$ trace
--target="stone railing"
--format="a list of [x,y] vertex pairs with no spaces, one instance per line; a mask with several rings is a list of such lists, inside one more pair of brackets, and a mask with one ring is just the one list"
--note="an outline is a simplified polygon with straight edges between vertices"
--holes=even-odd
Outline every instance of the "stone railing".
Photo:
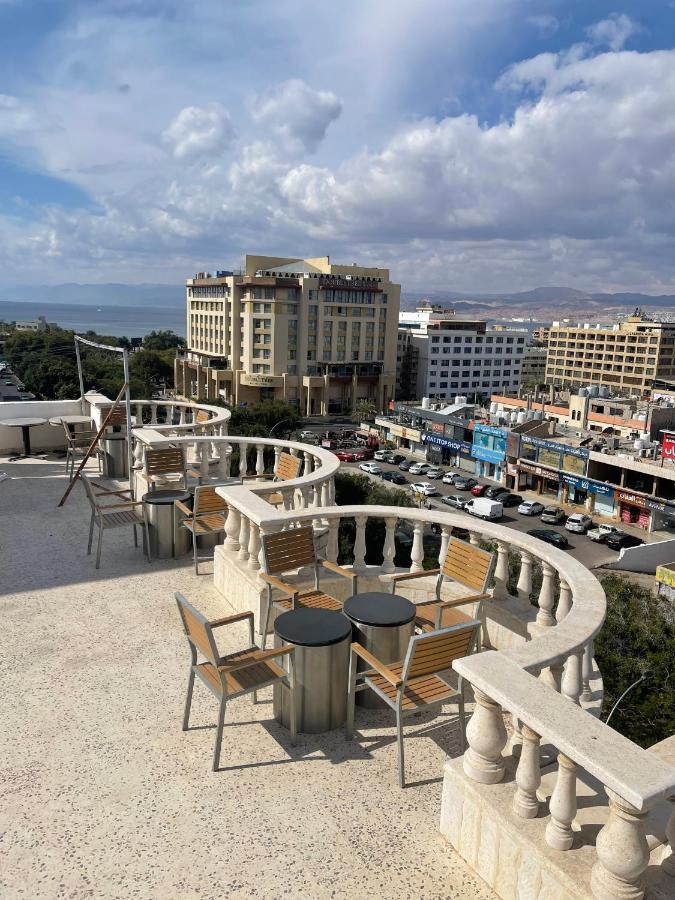
[[[191,433],[223,436],[227,434],[231,412],[226,408],[201,403],[170,400],[131,401],[137,428],[143,424],[163,434],[182,435]],[[210,415],[207,420],[202,419],[205,414]]]
[[[598,835],[589,890],[598,898],[642,896],[641,880],[649,858],[644,819],[649,809],[663,799],[675,796],[675,769],[601,723],[597,715],[599,673],[594,669],[593,641],[602,626],[607,606],[601,584],[584,566],[568,554],[514,530],[491,523],[478,523],[464,515],[385,506],[327,507],[323,504],[304,511],[274,509],[245,486],[231,485],[217,489],[228,502],[225,543],[220,551],[254,574],[262,564],[261,536],[308,521],[328,529],[326,558],[337,562],[339,524],[346,518],[355,522],[353,571],[363,574],[374,568],[366,563],[366,526],[369,518],[384,519],[385,533],[381,562],[374,567],[381,581],[395,572],[396,527],[403,519],[412,525],[411,572],[423,569],[425,526],[432,522],[441,527],[440,563],[444,558],[452,528],[467,530],[472,544],[487,540],[497,547],[493,608],[508,601],[507,583],[516,554],[518,598],[536,603],[536,616],[529,626],[529,638],[505,650],[490,650],[455,662],[454,669],[473,686],[475,707],[467,729],[468,748],[461,763],[462,778],[490,789],[505,778],[507,734],[503,712],[511,713],[511,759],[517,761],[510,813],[517,833],[524,821],[538,817],[542,818],[537,855],[546,856],[543,846],[564,852],[572,847],[577,801],[577,768],[593,776],[603,787],[610,801],[605,823]],[[480,868],[480,860],[491,866],[489,852],[481,858],[477,822],[471,851],[464,852],[460,826],[455,831],[446,821],[461,819],[462,794],[455,779],[449,787],[447,769],[442,828],[453,844],[502,896],[501,885]],[[537,794],[547,761],[541,745],[557,754],[557,778],[549,800],[547,818]],[[533,568],[541,566],[541,588],[533,597]],[[675,838],[675,821],[672,817],[667,831],[671,841]],[[493,820],[485,829],[496,829]]]

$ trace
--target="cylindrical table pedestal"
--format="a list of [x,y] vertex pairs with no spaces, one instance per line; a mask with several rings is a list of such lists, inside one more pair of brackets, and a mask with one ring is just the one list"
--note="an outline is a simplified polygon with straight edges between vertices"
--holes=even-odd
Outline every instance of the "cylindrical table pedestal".
[[125,434],[117,433],[107,435],[101,439],[101,446],[104,452],[103,465],[104,475],[109,478],[122,478],[128,476],[127,438]]
[[[346,714],[351,626],[341,613],[328,610],[299,608],[279,615],[275,622],[275,645],[290,644],[295,646],[295,696],[298,732],[319,733],[335,729],[343,725],[346,720]],[[276,720],[286,727],[290,725],[290,706],[288,692],[274,684],[274,713]]]
[[175,515],[174,500],[180,500],[185,503],[191,503],[192,497],[189,493],[181,490],[162,490],[146,493],[142,499],[147,511],[150,552],[151,558],[173,558],[176,554],[176,541],[179,549],[182,545],[182,536],[179,532],[187,532],[179,524],[180,518]]

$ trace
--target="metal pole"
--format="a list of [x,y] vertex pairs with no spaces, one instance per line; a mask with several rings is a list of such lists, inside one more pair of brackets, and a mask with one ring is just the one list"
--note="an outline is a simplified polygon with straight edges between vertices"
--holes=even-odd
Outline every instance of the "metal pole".
[[129,488],[133,495],[134,486],[133,483],[133,463],[134,459],[133,448],[132,418],[131,413],[130,382],[128,352],[125,347],[123,350],[123,361],[125,385],[125,399],[127,423],[127,443],[128,465]]
[[76,335],[74,339],[79,381],[81,400],[80,399],[81,407],[81,413],[85,415],[84,387],[82,365],[78,338]]

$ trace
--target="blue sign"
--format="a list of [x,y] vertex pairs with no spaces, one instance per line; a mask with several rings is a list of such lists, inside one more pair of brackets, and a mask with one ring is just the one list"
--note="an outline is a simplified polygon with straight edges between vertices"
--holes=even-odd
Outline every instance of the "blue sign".
[[467,455],[471,455],[471,446],[468,442],[446,438],[432,432],[422,432],[422,442],[431,444],[452,450],[456,452],[463,453]]
[[559,472],[561,481],[569,486],[595,494],[605,496],[609,496],[614,494],[614,487],[605,483],[595,481],[578,476],[572,475],[566,472]]
[[471,456],[476,459],[496,464],[500,464],[504,461],[505,455],[504,451],[495,450],[479,445],[473,444],[471,450]]
[[474,433],[490,435],[497,437],[507,437],[508,430],[500,427],[476,423],[473,428]]

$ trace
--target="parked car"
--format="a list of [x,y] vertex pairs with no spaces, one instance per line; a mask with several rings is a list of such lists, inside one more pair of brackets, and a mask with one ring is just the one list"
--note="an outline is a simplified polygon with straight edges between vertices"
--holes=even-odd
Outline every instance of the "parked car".
[[457,489],[462,491],[471,490],[475,487],[477,483],[475,479],[471,477],[467,476],[455,476],[453,484]]
[[447,471],[442,477],[442,483],[451,485],[454,484],[454,480],[457,475],[458,474],[451,471]]
[[388,451],[384,450],[378,450],[374,452],[374,459],[381,462],[387,460]]
[[527,534],[545,542],[553,545],[561,549],[566,549],[568,546],[568,541],[565,535],[551,529],[529,529]]
[[414,465],[414,461],[408,458],[402,461],[399,465],[399,469],[402,471],[408,471]]
[[537,501],[525,500],[518,507],[518,513],[528,516],[535,516],[544,512],[544,505]]
[[397,485],[407,484],[407,479],[403,475],[398,472],[384,471],[381,476],[382,479]]
[[554,506],[545,507],[541,515],[541,522],[547,524],[559,524],[563,522],[565,518],[565,513],[562,508]]
[[586,536],[591,540],[598,543],[604,543],[609,536],[613,534],[621,534],[620,530],[613,525],[609,524],[600,524],[589,530]]
[[422,494],[425,496],[434,496],[438,494],[437,488],[432,484],[428,482],[417,482],[410,485],[412,492],[415,493]]
[[352,462],[356,461],[357,456],[356,452],[352,451],[344,450],[339,450],[334,453],[340,461],[345,462]]
[[415,462],[410,466],[409,470],[410,474],[415,475],[425,474],[427,470],[431,468],[429,464],[421,462]]
[[[483,484],[479,484],[475,483],[471,488],[471,494],[476,497],[482,497],[486,493],[488,486]],[[456,483],[454,483],[456,487],[460,486]]]
[[501,502],[483,497],[469,499],[464,507],[464,511],[470,514],[485,520],[496,521],[502,518],[503,512],[503,506]]
[[617,532],[608,536],[605,541],[606,546],[613,550],[618,551],[624,548],[638,546],[644,544],[644,540],[638,537],[622,532]]
[[508,491],[500,492],[493,498],[502,503],[505,508],[510,508],[519,506],[523,501],[523,497],[520,495],[512,493]]
[[434,467],[432,467],[425,472],[425,477],[429,479],[436,479],[441,478],[444,473],[442,469]]
[[306,430],[300,432],[300,438],[304,440],[310,439],[314,438],[315,439],[319,436],[315,432]]
[[579,513],[569,516],[565,524],[565,529],[574,533],[584,534],[592,527],[593,523],[591,516]]
[[441,502],[449,506],[459,509],[463,509],[464,507],[469,501],[466,497],[462,497],[461,495],[448,495],[443,497]]
[[503,485],[491,485],[486,488],[484,496],[494,500],[499,493],[504,493],[505,489]]
[[397,465],[402,462],[405,458],[404,454],[397,453],[393,451],[387,451],[386,461],[393,465]]
[[367,462],[360,464],[359,469],[367,473],[375,475],[380,475],[383,471],[380,466],[375,463],[371,462]]
[[363,447],[365,448],[360,448],[356,451],[358,455],[358,459],[364,460],[373,459],[375,451],[370,447]]

